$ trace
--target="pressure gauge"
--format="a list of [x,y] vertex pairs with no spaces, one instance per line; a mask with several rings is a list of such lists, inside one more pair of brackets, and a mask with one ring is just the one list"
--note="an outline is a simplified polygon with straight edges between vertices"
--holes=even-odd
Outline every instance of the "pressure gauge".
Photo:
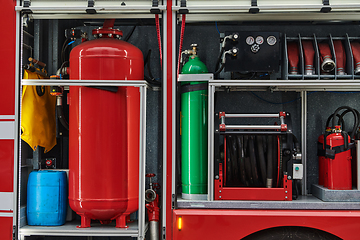
[[256,44],[260,45],[264,43],[264,38],[261,36],[257,36],[255,41],[256,43]]
[[255,41],[253,37],[252,36],[248,36],[246,39],[246,43],[251,46],[252,45],[253,45]]
[[276,37],[274,36],[269,36],[267,39],[267,43],[271,46],[275,45],[277,41]]

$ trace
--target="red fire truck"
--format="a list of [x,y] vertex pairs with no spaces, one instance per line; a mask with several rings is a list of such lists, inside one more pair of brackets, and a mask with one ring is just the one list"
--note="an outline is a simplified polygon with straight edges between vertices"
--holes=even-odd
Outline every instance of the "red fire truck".
[[0,41],[2,74],[0,101],[0,239],[57,239],[63,237],[98,239],[236,239],[358,239],[357,228],[360,224],[360,159],[358,149],[360,118],[358,96],[360,89],[360,65],[359,2],[350,0],[314,0],[294,1],[254,0],[250,1],[156,0],[66,0],[16,0],[3,2],[4,36]]

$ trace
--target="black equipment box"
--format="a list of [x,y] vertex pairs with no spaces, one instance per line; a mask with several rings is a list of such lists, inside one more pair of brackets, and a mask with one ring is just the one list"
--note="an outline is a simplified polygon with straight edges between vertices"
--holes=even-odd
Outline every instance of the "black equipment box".
[[232,34],[238,34],[239,38],[236,41],[228,39],[226,41],[225,47],[225,51],[231,50],[233,47],[238,48],[238,53],[235,57],[228,54],[225,55],[226,59],[225,66],[225,72],[278,72],[280,64],[280,32],[253,32],[243,31],[235,32],[225,32],[225,36],[228,36]]

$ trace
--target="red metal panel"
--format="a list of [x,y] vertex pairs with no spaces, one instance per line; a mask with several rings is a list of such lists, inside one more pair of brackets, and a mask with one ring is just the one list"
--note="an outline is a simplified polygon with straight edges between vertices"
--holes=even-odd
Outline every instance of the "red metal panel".
[[[288,226],[294,226],[309,227],[325,231],[347,240],[359,239],[358,233],[353,229],[357,229],[360,224],[360,211],[356,211],[304,210],[199,210],[179,209],[174,211],[173,219],[174,223],[173,232],[173,239],[217,239],[238,240],[248,235],[261,230],[275,227]],[[182,219],[182,228],[180,231],[177,225],[180,215]]]
[[15,1],[8,0],[6,1],[1,1],[2,13],[2,19],[6,19],[6,24],[3,24],[2,28],[6,33],[6,37],[0,38],[0,56],[4,56],[0,60],[0,66],[2,66],[2,69],[6,69],[6,71],[2,71],[2,79],[0,82],[0,103],[2,103],[0,109],[0,115],[15,115],[15,67],[16,45],[16,27]]
[[13,192],[13,177],[14,155],[14,140],[0,140],[0,160],[1,164],[0,171],[0,192]]
[[[284,176],[283,181],[283,186],[285,187],[279,188],[265,188],[243,187],[224,187],[222,183],[226,177],[223,178],[222,163],[219,163],[219,179],[214,179],[214,188],[215,192],[214,197],[215,200],[268,200],[272,201],[276,200],[283,201],[281,200],[288,201],[292,201],[292,180],[288,180],[286,175]],[[224,138],[224,145],[226,149],[226,138]]]
[[166,80],[167,84],[166,89],[166,114],[167,112],[166,121],[166,160],[167,164],[166,171],[166,227],[166,233],[167,239],[171,239],[172,233],[172,193],[171,189],[172,185],[172,148],[173,144],[172,139],[172,113],[173,109],[172,102],[173,95],[172,90],[173,92],[172,84],[175,79],[172,79],[173,72],[172,71],[172,31],[176,31],[172,27],[172,0],[167,0],[167,13],[166,17],[167,27],[167,33],[166,37],[167,41],[166,55],[167,63],[167,71]]
[[[11,217],[0,217],[0,239],[3,240],[11,240],[12,238],[13,222],[13,218]],[[1,211],[0,213],[1,215]]]

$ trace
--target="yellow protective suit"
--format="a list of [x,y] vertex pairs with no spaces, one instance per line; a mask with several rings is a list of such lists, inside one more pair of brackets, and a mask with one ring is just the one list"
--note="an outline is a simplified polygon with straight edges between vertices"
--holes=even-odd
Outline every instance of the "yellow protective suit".
[[[22,96],[21,117],[21,131],[22,129],[21,139],[28,143],[34,151],[39,146],[46,148],[44,150],[45,153],[51,150],[56,144],[56,122],[55,113],[56,97],[51,95],[50,94],[50,86],[42,87],[45,93],[40,97],[36,90],[36,86],[23,86]],[[42,79],[43,77],[31,71],[25,70],[24,75],[24,79]]]

